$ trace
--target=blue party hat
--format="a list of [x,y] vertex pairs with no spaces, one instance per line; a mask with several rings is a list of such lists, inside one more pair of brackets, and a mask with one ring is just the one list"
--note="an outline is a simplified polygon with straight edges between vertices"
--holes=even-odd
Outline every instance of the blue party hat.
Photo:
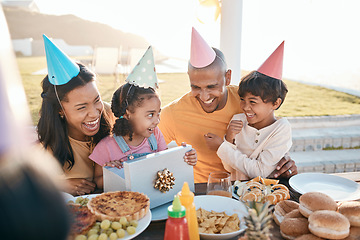
[[65,84],[71,80],[71,79],[79,74],[80,70],[79,66],[72,60],[62,51],[44,34],[43,34],[47,63],[49,81],[54,85],[61,85]]
[[158,88],[158,82],[156,74],[154,60],[152,48],[150,45],[149,47],[143,56],[139,61],[127,78],[126,81],[130,84],[132,84],[141,87],[146,88],[150,87],[154,89]]

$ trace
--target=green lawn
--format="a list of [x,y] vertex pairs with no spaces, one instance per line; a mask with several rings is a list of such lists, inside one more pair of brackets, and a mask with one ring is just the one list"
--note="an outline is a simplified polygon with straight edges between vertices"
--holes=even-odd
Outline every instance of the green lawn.
[[[360,114],[360,98],[344,93],[339,92],[321,87],[307,85],[292,81],[285,80],[289,91],[284,103],[276,114],[280,116],[309,116],[332,115],[355,114]],[[40,83],[44,76],[38,75],[32,75],[32,73],[46,67],[46,62],[45,57],[18,57],[17,59],[26,94],[31,112],[32,118],[35,124],[38,120],[38,113],[40,108],[41,98],[41,88]],[[189,81],[188,77],[186,73],[171,73],[169,74],[158,74],[158,78],[165,81],[160,84],[159,92],[161,97],[162,106],[164,106],[173,100],[181,96],[190,90]],[[110,102],[113,92],[117,89],[120,84],[124,83],[124,76],[120,76],[115,82],[115,76],[105,75],[100,75],[98,78],[98,87],[104,101]]]

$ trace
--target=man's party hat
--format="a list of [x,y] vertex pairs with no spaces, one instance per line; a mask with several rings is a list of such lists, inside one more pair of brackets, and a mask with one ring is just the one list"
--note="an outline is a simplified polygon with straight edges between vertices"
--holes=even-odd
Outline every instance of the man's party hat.
[[151,46],[149,46],[149,47],[127,78],[126,81],[130,84],[145,88],[149,88],[150,87],[154,89],[158,88],[158,82],[156,74],[155,66],[154,61],[153,51]]
[[192,30],[191,43],[190,64],[194,67],[198,68],[202,68],[207,66],[211,64],[215,59],[216,58],[216,54],[215,52],[206,42],[196,30],[193,26]]
[[257,70],[259,72],[270,77],[282,80],[283,61],[284,47],[284,40],[276,49]]
[[79,74],[80,70],[79,66],[62,51],[44,34],[43,37],[45,48],[47,64],[49,81],[54,85],[61,85],[65,84],[71,80],[71,79]]

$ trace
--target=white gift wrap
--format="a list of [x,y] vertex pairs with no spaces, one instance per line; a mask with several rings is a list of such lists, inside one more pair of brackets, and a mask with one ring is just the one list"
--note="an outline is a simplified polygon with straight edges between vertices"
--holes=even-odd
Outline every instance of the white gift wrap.
[[[191,191],[195,192],[194,183],[193,167],[184,162],[183,158],[186,152],[192,149],[191,145],[187,145],[186,147],[180,146],[165,150],[157,153],[153,153],[137,159],[124,162],[124,168],[121,169],[109,167],[103,167],[104,192],[115,191],[131,191],[145,193],[150,199],[150,208],[153,208],[173,200],[174,196],[181,190],[184,182],[188,182]],[[166,168],[171,172],[175,178],[173,189],[163,193],[156,189],[154,187],[158,171],[162,171]]]

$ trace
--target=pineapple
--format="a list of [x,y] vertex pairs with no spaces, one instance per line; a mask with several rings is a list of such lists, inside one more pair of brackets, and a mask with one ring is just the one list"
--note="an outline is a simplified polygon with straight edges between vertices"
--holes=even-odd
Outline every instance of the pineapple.
[[244,217],[247,228],[244,237],[239,238],[239,240],[270,240],[270,236],[271,220],[272,218],[270,213],[269,215],[269,206],[268,202],[262,203],[252,201],[247,203],[248,207],[248,211],[249,215],[245,217]]

